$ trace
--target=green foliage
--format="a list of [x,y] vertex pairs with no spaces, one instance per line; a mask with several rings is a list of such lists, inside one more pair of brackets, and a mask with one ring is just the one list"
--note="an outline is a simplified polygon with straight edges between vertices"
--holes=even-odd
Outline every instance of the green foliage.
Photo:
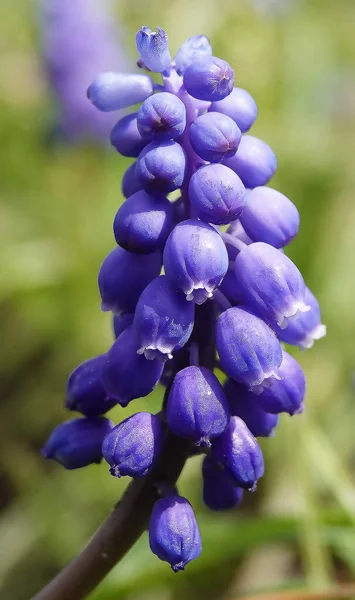
[[[355,6],[350,0],[296,0],[279,16],[258,14],[251,1],[181,0],[162,4],[159,0],[146,3],[126,0],[118,4],[130,37],[142,23],[167,29],[174,49],[188,36],[202,31],[210,36],[216,52],[235,66],[238,84],[250,91],[257,100],[260,114],[254,132],[272,145],[280,161],[274,185],[293,200],[301,212],[301,232],[288,252],[320,299],[329,336],[309,351],[296,354],[309,377],[305,416],[283,417],[275,438],[265,441],[266,475],[257,494],[249,495],[241,508],[226,515],[213,514],[203,508],[200,496],[199,459],[192,459],[183,472],[181,489],[195,505],[204,541],[203,555],[183,574],[175,575],[149,552],[146,534],[92,596],[92,600],[203,598],[227,598],[247,590],[299,586],[320,588],[338,580],[347,580],[355,574],[354,397],[352,374],[354,370],[355,296],[354,258],[355,246],[354,162],[355,138],[353,25]],[[125,484],[110,477],[104,464],[69,474],[56,464],[45,464],[38,451],[54,425],[67,417],[62,404],[67,375],[82,360],[105,350],[112,340],[110,317],[100,313],[96,277],[100,263],[113,244],[110,224],[121,201],[120,180],[126,164],[109,149],[49,145],[47,133],[52,109],[38,58],[33,3],[18,0],[15,12],[11,0],[3,0],[0,9],[0,27],[5,51],[0,68],[0,170],[1,174],[0,261],[0,314],[2,337],[0,352],[1,395],[0,400],[0,538],[4,556],[0,563],[0,597],[26,600],[79,551],[121,494]],[[138,400],[132,408],[113,410],[113,420],[148,406],[153,410],[159,406],[162,390],[156,391],[151,400]]]

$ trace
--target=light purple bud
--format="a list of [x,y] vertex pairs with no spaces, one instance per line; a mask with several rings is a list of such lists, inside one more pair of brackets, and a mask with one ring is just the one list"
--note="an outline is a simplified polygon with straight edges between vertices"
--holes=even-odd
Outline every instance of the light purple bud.
[[158,249],[163,249],[168,236],[172,230],[173,224],[173,212],[172,205],[166,197],[162,196],[157,197],[140,190],[128,198],[120,207],[115,217],[113,227],[115,238],[117,243],[128,251],[141,254],[150,253]]
[[236,486],[230,474],[222,467],[216,464],[211,458],[206,456],[202,464],[203,486],[203,500],[206,506],[212,510],[219,511],[229,510],[240,504],[243,498],[243,489]]
[[121,184],[121,188],[123,196],[127,198],[143,188],[138,181],[136,175],[136,161],[128,167],[123,175]]
[[217,231],[209,225],[197,220],[187,220],[178,224],[171,233],[166,243],[164,251],[164,267],[167,277],[181,290],[186,294],[186,298],[200,304],[212,296],[215,289],[221,282],[228,268],[228,255],[223,240]]
[[310,310],[310,305],[305,304],[305,284],[300,272],[291,260],[283,253],[271,246],[262,242],[257,242],[243,248],[236,258],[234,265],[235,275],[246,303],[252,310],[271,323],[275,323],[284,330],[287,326],[291,319],[296,319],[302,313]]
[[163,363],[157,360],[148,360],[138,352],[139,348],[136,338],[134,334],[132,325],[123,331],[117,339],[107,354],[107,360],[102,372],[102,384],[109,396],[116,399],[121,406],[125,406],[132,400],[138,398],[147,396],[154,388],[160,379],[163,369]]
[[129,157],[138,157],[140,153],[150,140],[146,138],[143,139],[137,127],[137,113],[134,113],[127,115],[120,119],[113,128],[110,135],[110,139],[111,143],[122,156]]
[[107,72],[99,75],[88,88],[87,95],[90,101],[100,110],[104,112],[109,112],[124,108],[143,101],[152,94],[154,89],[152,80],[147,75],[139,74],[126,74]]
[[161,560],[168,562],[171,566],[174,572],[184,569],[188,562],[196,558],[200,555],[202,549],[200,532],[198,526],[193,510],[189,502],[184,498],[180,496],[173,495],[162,498],[155,503],[152,513],[149,526],[149,542],[151,550]]
[[212,445],[212,457],[216,462],[222,464],[233,477],[236,484],[241,487],[255,492],[257,481],[264,475],[264,463],[262,451],[255,438],[251,433],[242,419],[236,416],[232,416],[227,427],[224,432],[220,437],[214,439]]
[[136,176],[138,181],[146,191],[151,192],[169,193],[182,186],[185,177],[186,161],[185,154],[180,144],[173,141],[164,141],[159,142],[153,141],[147,145],[138,157],[136,168]]
[[208,101],[216,101],[221,100],[230,94],[233,88],[234,82],[234,71],[226,61],[216,57],[205,56],[189,65],[184,73],[184,86],[188,93],[195,98]]
[[177,72],[180,74],[184,73],[188,66],[197,60],[203,59],[203,57],[212,57],[212,48],[208,38],[204,35],[197,35],[191,37],[182,44],[178,50],[174,60]]
[[194,215],[204,221],[215,224],[227,224],[238,218],[245,206],[246,202],[246,195],[244,185],[238,176],[230,169],[224,165],[216,164],[210,164],[200,168],[192,175],[189,185],[188,193]]
[[277,166],[277,160],[275,154],[267,144],[258,138],[248,135],[244,135],[241,139],[237,153],[232,157],[223,162],[239,176],[246,188],[253,188],[265,185],[275,173]]
[[235,122],[227,116],[216,112],[214,113],[206,113],[198,117],[191,125],[189,131],[189,136],[191,144],[194,150],[202,159],[212,162],[218,162],[235,155],[241,138],[241,133]]
[[127,418],[109,432],[104,439],[102,446],[102,453],[104,458],[110,466],[110,473],[116,477],[126,476],[127,475],[131,477],[144,476],[149,472],[160,453],[164,438],[164,427],[162,421],[156,416],[148,412],[139,412]]
[[147,68],[154,72],[163,72],[168,68],[171,62],[171,59],[168,46],[168,38],[166,32],[162,29],[158,27],[156,33],[144,25],[136,34],[136,47],[139,55],[142,61]]
[[299,226],[299,214],[297,209],[293,203],[285,196],[272,188],[261,186],[247,192],[247,204],[240,217],[240,220],[245,230],[253,241],[257,241],[264,242],[278,248],[288,245],[298,232]]
[[258,392],[268,385],[271,378],[279,378],[278,372],[282,359],[282,349],[272,329],[261,319],[244,308],[232,307],[221,314],[218,319],[216,327],[216,345],[222,366],[227,375],[240,382],[245,384],[248,388]]
[[306,287],[305,298],[305,303],[311,307],[309,311],[299,314],[297,319],[290,321],[286,329],[282,329],[275,324],[272,326],[280,340],[290,344],[299,346],[303,349],[308,349],[312,347],[315,341],[323,338],[326,334],[326,325],[322,324],[319,304],[317,300],[310,290]]
[[229,419],[229,407],[222,387],[215,375],[207,368],[195,366],[190,366],[178,372],[174,379],[168,398],[167,411],[167,419],[170,429],[178,436],[192,440],[200,446],[211,446],[210,440],[219,435],[225,430]]
[[260,395],[256,395],[255,398],[263,409],[274,414],[285,412],[291,415],[303,412],[303,404],[306,391],[306,383],[305,376],[301,367],[295,359],[285,351],[283,351],[283,359],[279,369],[281,380],[273,380],[268,388],[265,388]]
[[167,92],[162,92],[153,95],[145,100],[139,109],[137,115],[137,123],[138,129],[141,135],[146,138],[150,138],[154,135],[160,138],[177,138],[184,132],[186,124],[186,111],[184,103],[174,94]]
[[241,132],[244,133],[249,130],[254,123],[256,119],[258,111],[256,103],[250,94],[244,89],[235,87],[229,95],[225,99],[212,103],[209,109],[210,112],[218,112],[226,115],[232,119],[238,126]]
[[[243,420],[250,431],[256,437],[268,437],[273,435],[278,422],[278,415],[266,412],[259,401],[259,396],[247,389],[244,385],[237,382],[232,379],[228,379],[224,385],[223,388],[227,397],[232,415],[240,417]],[[279,371],[281,374],[281,366]]]
[[178,291],[166,276],[163,275],[154,279],[145,289],[141,295],[136,308],[134,319],[134,327],[138,342],[138,353],[149,359],[153,359],[157,357],[162,361],[171,358],[172,353],[183,347],[191,335],[194,321],[194,304],[187,301],[183,293]]

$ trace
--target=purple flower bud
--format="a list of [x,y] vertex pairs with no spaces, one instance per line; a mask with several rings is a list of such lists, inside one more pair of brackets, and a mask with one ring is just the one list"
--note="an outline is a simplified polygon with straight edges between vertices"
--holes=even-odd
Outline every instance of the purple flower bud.
[[210,439],[219,435],[225,430],[229,417],[229,410],[227,401],[221,385],[213,373],[205,367],[191,366],[178,372],[174,379],[168,398],[167,413],[167,419],[170,429],[178,436],[192,440],[200,446],[210,446]]
[[113,327],[115,338],[117,339],[121,333],[131,325],[132,325],[134,316],[133,313],[120,313],[122,314],[117,314],[113,315]]
[[289,244],[293,238],[297,235],[299,226],[299,214],[297,209],[293,203],[285,196],[276,190],[261,186],[249,191],[247,195],[247,204],[240,217],[240,220],[247,234],[256,242],[258,241],[267,243],[276,248],[280,248]]
[[223,295],[227,298],[229,302],[233,305],[241,304],[243,301],[243,296],[241,292],[240,287],[235,277],[234,270],[228,268],[228,270],[219,287],[219,288]]
[[149,526],[149,542],[151,550],[161,560],[168,562],[171,566],[174,572],[184,569],[188,562],[196,558],[200,555],[202,549],[200,533],[196,519],[191,505],[185,498],[175,495],[162,498],[155,503],[152,513]]
[[69,470],[83,467],[93,463],[100,463],[102,456],[101,448],[104,437],[113,427],[113,423],[104,417],[88,418],[82,418],[69,420],[61,424],[54,429],[42,450],[42,454],[45,459],[53,459]]
[[203,60],[204,57],[212,57],[212,48],[208,38],[204,35],[197,35],[191,37],[180,46],[174,59],[176,69],[179,74],[183,74],[189,65],[198,60]]
[[99,75],[88,88],[87,95],[90,101],[100,110],[104,112],[109,112],[124,108],[143,101],[152,94],[154,90],[151,78],[146,75],[140,74],[126,74],[107,72]]
[[102,453],[104,458],[110,466],[110,472],[113,476],[118,477],[127,475],[131,477],[144,476],[149,472],[160,453],[164,438],[164,427],[160,419],[156,416],[148,412],[139,412],[127,418],[111,430],[105,438],[102,445]]
[[145,138],[155,136],[161,138],[167,137],[170,138],[177,138],[182,134],[186,126],[186,111],[184,103],[178,97],[171,93],[167,92],[160,92],[146,99],[138,110],[137,117],[137,123],[140,134]]
[[210,458],[206,456],[203,461],[202,465],[203,485],[203,500],[206,506],[212,510],[217,511],[229,510],[240,504],[243,498],[243,489],[236,486],[232,478],[228,472],[217,464]]
[[255,438],[251,433],[242,419],[236,416],[232,416],[226,429],[222,435],[214,440],[212,444],[212,458],[228,470],[233,477],[237,485],[252,491],[256,490],[256,483],[264,475],[264,462],[262,452]]
[[183,184],[185,176],[186,161],[184,151],[178,143],[171,141],[158,142],[154,141],[147,145],[138,157],[136,168],[136,176],[138,181],[145,190],[150,191],[157,191],[163,193],[167,193],[173,191],[178,188]]
[[256,437],[269,437],[273,434],[278,422],[278,416],[267,412],[263,409],[259,400],[259,396],[248,390],[245,386],[229,378],[224,385],[224,391],[227,397],[232,415],[240,417],[244,422],[252,434]]
[[149,282],[155,278],[160,272],[162,264],[162,254],[158,251],[145,255],[138,255],[130,253],[122,248],[117,247],[108,255],[101,266],[98,278],[98,283],[102,300],[102,311],[125,312],[133,312],[140,295]]
[[66,408],[80,412],[88,417],[93,417],[104,414],[116,405],[116,400],[110,398],[102,386],[101,379],[102,368],[106,361],[106,355],[104,354],[88,360],[77,367],[69,377],[67,387]]
[[272,329],[261,319],[244,308],[232,307],[221,314],[217,320],[216,331],[216,345],[222,366],[227,375],[240,382],[245,384],[248,388],[258,392],[268,385],[270,378],[279,378],[278,369],[282,360],[282,349]]
[[235,87],[229,95],[225,99],[212,103],[209,109],[210,112],[216,112],[224,114],[231,118],[238,126],[241,132],[244,133],[249,130],[254,123],[256,119],[258,111],[257,106],[253,98],[246,90]]
[[147,396],[154,388],[157,384],[161,376],[163,369],[163,362],[156,360],[148,360],[143,356],[137,353],[139,348],[134,334],[132,325],[123,331],[117,339],[107,354],[107,361],[103,367],[102,376],[102,384],[109,396],[116,399],[121,406],[125,406],[132,400],[138,398]]
[[190,95],[200,100],[213,101],[221,100],[229,95],[233,89],[234,81],[234,71],[227,62],[219,58],[207,55],[200,59],[195,61],[187,67],[184,73],[184,84],[185,88]]
[[299,271],[292,261],[284,254],[273,247],[262,242],[257,242],[243,248],[236,258],[234,265],[235,275],[245,300],[252,310],[271,323],[275,323],[284,330],[288,326],[289,320],[297,317],[300,313],[307,312],[311,307],[305,303],[305,283]]
[[136,178],[136,161],[130,165],[125,172],[123,176],[121,184],[121,188],[123,196],[127,198],[143,188]]
[[277,160],[275,154],[267,144],[258,138],[248,135],[244,135],[241,139],[237,153],[232,157],[223,162],[238,175],[247,188],[253,188],[265,185],[275,173],[277,166]]
[[223,159],[230,158],[236,153],[241,137],[241,133],[235,122],[227,116],[216,112],[214,113],[206,113],[198,117],[191,125],[189,131],[189,136],[191,144],[196,153],[204,160],[212,162],[219,162]]
[[286,329],[282,329],[273,323],[273,328],[280,340],[290,344],[299,346],[303,349],[308,349],[312,347],[314,343],[314,341],[323,338],[326,334],[326,326],[321,323],[321,317],[319,304],[317,300],[310,290],[306,287],[305,298],[305,303],[311,307],[309,311],[299,314],[297,319],[290,321]]
[[291,415],[303,412],[303,405],[306,389],[306,380],[302,368],[294,358],[283,350],[283,359],[279,371],[281,379],[272,381],[269,387],[264,389],[261,394],[255,396],[255,398],[262,408],[270,413],[277,414],[283,412],[289,413]]
[[117,243],[128,251],[143,254],[149,253],[158,249],[162,250],[167,238],[173,227],[173,211],[172,206],[169,200],[163,196],[156,197],[147,193],[142,189],[128,198],[121,206],[116,214],[113,226],[114,235]]
[[126,157],[138,157],[140,153],[150,140],[146,138],[143,139],[137,127],[137,113],[132,113],[121,118],[112,129],[110,137],[111,144],[116,148],[117,152]]
[[158,27],[156,32],[154,32],[144,25],[136,34],[136,47],[139,55],[142,61],[147,68],[154,72],[163,72],[168,68],[171,62],[171,59],[168,46],[168,38],[166,32],[162,29]]
[[199,168],[192,176],[190,180],[188,192],[189,197],[195,216],[204,221],[215,224],[227,224],[238,218],[246,203],[246,195],[244,186],[239,177],[230,169],[224,165],[216,164],[211,164]]
[[198,304],[202,304],[206,299],[212,297],[212,293],[222,280],[228,268],[228,255],[223,240],[217,231],[209,225],[197,220],[186,220],[177,225],[171,233],[166,243],[164,251],[164,267],[167,277],[181,290],[186,294],[187,300],[192,300]]
[[194,321],[194,305],[186,300],[184,295],[174,286],[166,276],[163,275],[154,279],[145,289],[141,295],[136,308],[134,319],[134,327],[138,341],[138,352],[149,359],[158,357],[161,361],[171,357],[171,353],[176,351],[183,347],[191,335]]

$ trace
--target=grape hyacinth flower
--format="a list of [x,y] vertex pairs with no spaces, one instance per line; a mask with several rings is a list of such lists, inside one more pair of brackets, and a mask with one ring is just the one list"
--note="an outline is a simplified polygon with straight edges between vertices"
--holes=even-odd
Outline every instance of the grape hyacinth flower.
[[[214,57],[207,37],[195,36],[186,41],[171,60],[166,33],[158,27],[156,33],[144,26],[137,34],[138,66],[148,73],[129,75],[108,72],[97,76],[87,95],[98,109],[105,112],[142,102],[140,107],[117,123],[111,134],[111,141],[119,153],[136,159],[123,175],[122,190],[126,199],[115,216],[113,229],[117,247],[103,260],[98,279],[102,310],[112,312],[116,340],[107,352],[80,365],[69,378],[67,407],[82,412],[85,416],[59,426],[50,437],[43,454],[72,469],[105,458],[114,476],[128,475],[135,480],[115,511],[127,511],[117,531],[127,523],[139,534],[149,521],[149,541],[152,552],[178,572],[201,553],[201,538],[194,512],[188,500],[180,496],[175,485],[186,460],[194,454],[207,454],[202,463],[203,501],[212,510],[232,509],[242,501],[244,490],[253,491],[264,472],[264,458],[256,437],[272,435],[280,413],[298,414],[304,409],[305,377],[300,364],[283,349],[280,341],[306,348],[325,333],[317,300],[307,288],[297,267],[289,260],[282,250],[298,233],[299,215],[291,200],[265,185],[276,171],[276,158],[269,145],[246,133],[258,116],[255,101],[244,89],[234,87],[234,71],[224,60]],[[115,404],[122,406],[149,395],[159,382],[166,388],[161,410],[156,416],[149,412],[149,397],[145,401],[148,408],[122,420],[116,426],[99,416]],[[150,71],[161,73],[162,84],[154,84]],[[225,381],[221,383],[213,372],[217,367]]]
[[115,122],[113,116],[98,113],[85,96],[87,87],[98,73],[118,68],[124,72],[129,71],[132,65],[124,46],[122,35],[118,27],[113,26],[113,8],[111,0],[40,0],[40,20],[42,36],[41,52],[45,73],[57,104],[57,113],[55,117],[54,132],[71,141],[81,138],[87,138],[106,144],[110,130]]

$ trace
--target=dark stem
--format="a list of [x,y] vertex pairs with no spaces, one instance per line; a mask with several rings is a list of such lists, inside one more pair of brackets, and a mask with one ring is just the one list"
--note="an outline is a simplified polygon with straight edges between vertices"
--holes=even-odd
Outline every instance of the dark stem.
[[[31,600],[82,600],[96,587],[131,548],[147,528],[152,508],[161,495],[160,490],[167,487],[173,488],[191,451],[191,441],[181,439],[169,431],[159,461],[150,474],[143,478],[138,478],[129,485],[123,496],[104,523],[99,528],[82,552],[70,563],[44,588]],[[214,302],[207,302],[196,310],[195,325],[192,335],[192,341],[198,341],[200,360],[204,366],[213,369],[215,357],[213,332],[215,320],[215,311]],[[178,368],[182,368],[189,365],[189,355],[187,351],[184,358]],[[165,396],[169,395],[167,387]]]

